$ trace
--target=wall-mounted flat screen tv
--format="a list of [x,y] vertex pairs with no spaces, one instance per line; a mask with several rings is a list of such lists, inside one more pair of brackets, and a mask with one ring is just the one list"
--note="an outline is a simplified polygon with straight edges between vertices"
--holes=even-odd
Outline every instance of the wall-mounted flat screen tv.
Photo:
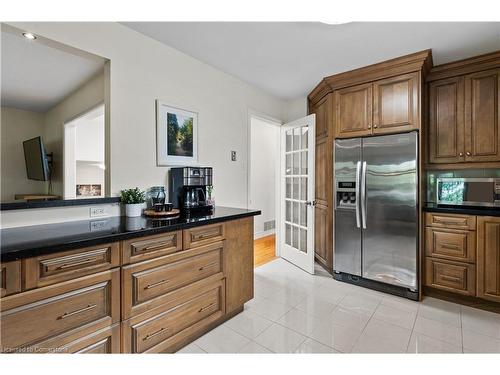
[[26,166],[27,176],[28,179],[43,181],[47,181],[49,178],[49,165],[46,151],[41,136],[24,141],[23,144]]

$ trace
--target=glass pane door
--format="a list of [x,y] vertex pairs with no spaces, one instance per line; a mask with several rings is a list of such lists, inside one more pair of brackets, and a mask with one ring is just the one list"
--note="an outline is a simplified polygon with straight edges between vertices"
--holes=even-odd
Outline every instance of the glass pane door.
[[289,124],[285,124],[282,128],[282,175],[283,193],[282,198],[284,210],[282,217],[282,256],[293,263],[313,274],[314,268],[313,232],[314,208],[314,199],[313,195],[314,189],[314,170],[313,166],[314,158],[314,114]]

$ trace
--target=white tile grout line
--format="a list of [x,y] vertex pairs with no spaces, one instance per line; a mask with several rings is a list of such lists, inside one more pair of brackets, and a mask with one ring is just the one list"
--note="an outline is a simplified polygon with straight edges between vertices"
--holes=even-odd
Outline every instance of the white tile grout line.
[[460,327],[461,339],[462,353],[464,353],[464,342],[463,335],[464,337],[463,330],[462,313],[462,307],[461,305],[459,311],[460,323]]

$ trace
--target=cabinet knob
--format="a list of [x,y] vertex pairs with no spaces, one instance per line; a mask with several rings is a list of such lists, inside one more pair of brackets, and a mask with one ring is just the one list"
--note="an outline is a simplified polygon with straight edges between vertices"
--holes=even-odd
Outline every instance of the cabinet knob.
[[372,127],[376,128],[379,126],[375,125]]
[[471,152],[466,152],[467,157],[468,156],[471,156]]
[[463,157],[464,155],[463,151],[462,153],[461,151],[459,154],[460,157]]
[[371,127],[372,126],[368,125],[368,129],[371,129]]

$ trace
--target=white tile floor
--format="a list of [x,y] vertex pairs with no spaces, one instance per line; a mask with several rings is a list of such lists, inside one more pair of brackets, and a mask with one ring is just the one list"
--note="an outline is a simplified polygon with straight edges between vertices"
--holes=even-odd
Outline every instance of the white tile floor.
[[179,351],[181,353],[398,353],[500,353],[500,315],[428,297],[420,303],[335,281],[319,267],[316,275],[309,275],[280,258],[255,269],[255,298],[246,304],[244,311]]

